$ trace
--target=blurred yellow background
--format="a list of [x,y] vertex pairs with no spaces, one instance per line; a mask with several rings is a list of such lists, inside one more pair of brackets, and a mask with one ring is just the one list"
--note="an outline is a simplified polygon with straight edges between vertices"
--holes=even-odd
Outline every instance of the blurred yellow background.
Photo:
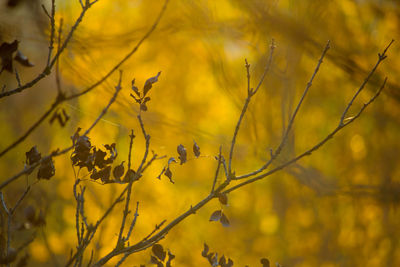
[[[177,157],[176,148],[181,143],[190,150],[194,139],[201,148],[202,157],[195,159],[191,153],[186,164],[172,166],[174,185],[165,176],[160,180],[156,179],[168,159],[156,161],[142,179],[133,185],[132,207],[139,200],[139,215],[131,243],[141,239],[163,220],[170,221],[206,196],[211,188],[219,146],[227,158],[233,132],[246,96],[247,85],[244,58],[250,62],[252,86],[256,86],[266,64],[271,40],[275,40],[276,47],[271,71],[250,105],[237,140],[233,168],[240,175],[259,168],[269,157],[269,149],[278,147],[284,129],[315,67],[326,42],[330,39],[331,47],[294,124],[293,132],[279,160],[289,159],[310,148],[335,128],[345,107],[377,59],[377,54],[393,39],[399,39],[400,25],[400,7],[397,1],[368,0],[304,1],[280,0],[221,0],[211,1],[171,0],[156,30],[121,68],[123,72],[122,90],[116,102],[90,135],[92,144],[99,146],[116,142],[118,153],[117,163],[127,160],[130,128],[135,130],[133,164],[137,168],[144,150],[144,142],[136,116],[139,110],[129,95],[131,80],[135,78],[139,88],[151,77],[162,71],[160,78],[150,91],[149,110],[143,114],[146,129],[151,136],[151,147],[157,154]],[[399,45],[395,42],[382,65],[350,111],[354,113],[370,98],[387,75],[388,84],[383,93],[356,122],[342,131],[317,152],[280,172],[230,194],[228,206],[222,207],[216,199],[174,228],[160,244],[176,255],[174,266],[207,266],[207,261],[200,255],[205,241],[211,250],[232,259],[236,266],[260,266],[259,259],[265,257],[284,266],[400,266],[399,220],[400,188],[399,142],[400,130],[400,70]],[[89,10],[60,61],[62,88],[68,93],[77,92],[97,81],[131,50],[150,27],[161,9],[163,1],[100,1]],[[31,257],[30,266],[62,266],[76,243],[75,220],[75,201],[73,195],[74,174],[68,155],[55,159],[56,175],[49,181],[42,181],[34,186],[26,203],[45,210],[47,224],[29,247]],[[71,118],[66,127],[45,123],[21,145],[0,160],[2,178],[11,176],[23,168],[25,153],[35,144],[43,156],[54,149],[68,146],[77,127],[85,129],[93,122],[114,93],[118,78],[116,73],[99,87],[87,95],[62,105]],[[18,39],[25,54],[36,63],[36,67],[20,73],[26,82],[42,69],[47,53],[47,21],[37,6],[27,1],[10,11],[3,8],[1,42]],[[26,92],[0,101],[1,149],[15,140],[43,113],[57,93],[53,75]],[[90,221],[95,222],[124,187],[118,184],[102,185],[86,180],[86,211]],[[103,256],[115,246],[123,208],[120,204],[102,227],[93,243],[95,259]],[[56,21],[64,20],[64,31],[68,30],[80,12],[79,1],[57,1]],[[208,220],[213,211],[223,208],[232,225],[226,228]],[[149,264],[150,250],[130,256],[124,266]],[[26,182],[24,178],[4,191],[11,202],[16,192],[22,192]],[[0,77],[2,83],[13,84],[15,77],[4,72]],[[109,267],[118,263],[116,259],[109,262]],[[32,174],[28,182],[36,181]]]

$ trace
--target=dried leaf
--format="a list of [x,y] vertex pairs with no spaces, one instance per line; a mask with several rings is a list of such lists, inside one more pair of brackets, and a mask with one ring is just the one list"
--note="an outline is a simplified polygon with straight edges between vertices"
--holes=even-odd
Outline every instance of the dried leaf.
[[221,224],[225,227],[227,227],[231,224],[230,223],[228,219],[224,213],[222,213],[220,220]]
[[104,183],[108,183],[111,182],[110,180],[111,166],[108,166],[98,171],[95,169],[93,169],[93,172],[90,177],[95,180],[99,179],[100,178]]
[[162,261],[164,261],[166,256],[166,250],[165,252],[161,244],[155,244],[154,246],[153,244],[152,251],[156,257]]
[[149,97],[145,97],[142,102],[144,104],[152,99]]
[[18,47],[18,42],[19,41],[15,40],[11,43],[3,42],[0,46],[0,57],[2,61],[2,66],[1,70],[6,70],[10,72],[13,72],[13,58],[12,56],[15,51],[17,51]]
[[113,175],[114,177],[117,181],[121,181],[120,177],[121,178],[123,176],[124,172],[124,161],[122,161],[120,165],[116,166],[113,171]]
[[31,165],[36,163],[41,160],[41,155],[38,151],[36,146],[34,146],[27,152],[26,153],[26,164]]
[[50,157],[49,157],[41,163],[37,176],[38,179],[45,179],[49,180],[55,173],[55,169],[52,158]]
[[173,162],[177,163],[176,159],[173,157],[171,157],[170,159],[169,157],[168,164],[169,165]]
[[213,256],[210,260],[210,264],[211,263],[213,267],[217,267],[218,265],[218,253],[215,253],[214,258]]
[[174,182],[172,179],[172,173],[170,169],[169,168],[168,166],[165,170],[164,175],[168,177],[171,183],[175,183]]
[[98,151],[95,147],[94,154],[94,165],[100,168],[100,169],[104,168],[107,163],[106,162],[105,157],[107,154],[107,153],[99,149]]
[[214,211],[210,217],[209,221],[218,221],[220,220],[222,215],[222,211],[220,210],[216,210],[218,211]]
[[145,103],[141,103],[140,106],[140,110],[145,111],[149,110],[148,109]]
[[179,155],[180,163],[181,165],[187,161],[187,153],[185,147],[181,144],[177,147],[177,151]]
[[[79,136],[77,139],[75,146],[75,152],[79,153],[80,152],[85,152],[90,150],[91,148],[91,143],[88,137],[86,136]],[[80,129],[81,128],[78,128],[78,132]]]
[[208,256],[209,248],[207,244],[205,242],[204,244],[204,248],[202,252],[202,256],[205,257],[207,257]]
[[225,194],[220,193],[222,194],[219,194],[218,198],[221,204],[226,205],[227,205],[228,201],[228,199],[227,194],[223,193]]
[[219,265],[221,265],[223,267],[226,265],[226,259],[224,255],[219,259]]
[[262,265],[262,267],[270,267],[270,263],[268,259],[264,258],[263,257],[260,261]]
[[145,97],[148,92],[152,87],[152,85],[158,81],[158,77],[160,76],[161,72],[158,72],[158,74],[156,76],[152,77],[147,80],[146,80],[143,90],[143,94]]
[[105,144],[104,147],[108,150],[110,154],[110,158],[109,158],[107,163],[112,163],[115,158],[116,160],[116,158],[118,154],[116,148],[116,144],[114,143],[110,144],[112,145]]
[[35,65],[33,64],[32,64],[26,56],[24,56],[18,49],[16,56],[14,58],[15,60],[24,66],[29,67],[31,67]]
[[196,158],[200,156],[200,148],[194,140],[193,149],[193,151]]

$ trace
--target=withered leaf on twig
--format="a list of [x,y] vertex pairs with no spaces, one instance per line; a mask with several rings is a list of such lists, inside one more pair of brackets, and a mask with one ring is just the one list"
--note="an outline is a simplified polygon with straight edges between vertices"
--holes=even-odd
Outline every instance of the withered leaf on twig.
[[152,77],[147,80],[146,80],[145,84],[143,88],[143,94],[145,97],[148,92],[152,87],[152,85],[158,81],[158,77],[160,76],[161,72],[160,70],[156,76]]
[[193,147],[193,151],[196,158],[200,156],[200,148],[194,140],[193,140],[194,142]]
[[210,217],[209,221],[219,221],[222,215],[222,211],[220,210],[216,210],[218,211],[214,211]]
[[116,180],[116,181],[120,182],[121,180],[120,178],[123,176],[124,172],[124,161],[122,161],[121,164],[116,166],[113,171],[113,175]]
[[162,261],[164,261],[166,257],[166,250],[165,252],[161,244],[155,244],[154,246],[153,244],[152,250],[153,254],[159,259]]
[[221,204],[226,205],[227,205],[228,201],[228,199],[227,194],[221,194],[223,193],[219,194],[218,198]]
[[220,221],[221,224],[225,227],[229,226],[230,224],[228,219],[224,213],[223,214],[222,210],[216,210],[218,211],[214,211],[210,217],[209,221]]
[[44,179],[49,180],[55,173],[55,169],[52,158],[50,157],[49,157],[41,163],[37,176],[38,179]]
[[2,61],[2,66],[1,70],[6,70],[10,72],[13,72],[13,66],[12,64],[13,58],[12,56],[15,51],[17,51],[18,47],[18,42],[19,41],[15,40],[11,43],[3,42],[0,46],[0,57]]
[[185,147],[181,144],[177,147],[177,151],[179,155],[180,163],[181,165],[187,161],[187,153]]
[[40,161],[41,157],[41,155],[37,149],[36,145],[27,152],[26,153],[26,163],[29,165],[35,164],[36,162]]
[[168,177],[171,183],[175,183],[174,182],[172,179],[172,173],[169,167],[168,166],[165,170],[164,175]]
[[111,182],[110,177],[111,170],[111,166],[108,166],[98,171],[94,168],[93,171],[92,175],[90,177],[95,180],[99,179],[99,178],[101,179],[103,183],[109,183]]
[[260,261],[260,262],[262,265],[262,267],[270,267],[270,263],[268,259],[264,258],[263,257]]

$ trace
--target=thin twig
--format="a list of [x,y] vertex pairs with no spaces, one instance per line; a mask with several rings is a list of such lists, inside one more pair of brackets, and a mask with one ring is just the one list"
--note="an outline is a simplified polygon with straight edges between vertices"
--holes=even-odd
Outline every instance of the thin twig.
[[132,128],[131,132],[130,136],[129,134],[130,140],[129,150],[128,157],[128,171],[131,167],[131,157],[133,142],[133,140],[135,136]]
[[257,86],[254,90],[250,88],[250,75],[249,70],[250,66],[247,61],[246,59],[245,61],[245,65],[247,73],[248,85],[247,96],[237,123],[235,129],[232,139],[231,143],[229,156],[228,163],[228,175],[229,179],[234,177],[234,174],[232,172],[232,163],[234,148],[237,136],[244,116],[247,111],[247,109],[252,97],[255,95],[262,84],[266,75],[268,72],[272,63],[272,59],[274,51],[275,45],[274,46],[274,41],[273,39],[270,48],[270,53],[268,61],[264,70],[264,72]]
[[76,200],[76,204],[75,221],[75,225],[77,237],[78,242],[79,246],[81,243],[81,239],[80,228],[79,224],[80,220],[79,218],[80,214],[79,209],[80,211],[80,205],[81,203],[79,199],[79,196],[76,189],[79,183],[80,183],[80,179],[76,179],[75,184],[74,182],[73,190],[74,196]]
[[18,86],[21,86],[21,82],[19,74],[17,68],[14,68],[15,72],[15,74]]
[[[131,193],[133,183],[135,179],[131,177],[127,186],[127,192],[124,210],[121,224],[117,241],[116,248],[120,246],[126,241],[123,237],[123,233],[125,226],[126,220],[129,213],[129,208]],[[131,130],[131,134],[129,135],[130,139],[129,151],[128,156],[128,171],[130,170],[131,164],[131,153],[133,144],[133,140],[135,136],[133,133],[133,130]]]
[[154,233],[158,230],[165,224],[166,220],[162,220],[164,221],[160,221],[162,222],[158,224],[157,223],[154,229],[145,237],[140,241],[142,242],[146,241],[151,237],[152,237]]
[[120,71],[119,75],[119,79],[118,84],[115,88],[115,92],[108,104],[103,110],[99,117],[98,117],[92,125],[93,126],[89,127],[83,135],[86,136],[100,120],[106,113],[107,112],[109,108],[115,100],[119,92],[122,88],[121,86],[122,76],[122,71]]
[[[49,48],[47,62],[47,67],[50,67],[50,62],[54,45],[55,27],[55,0],[52,0],[51,3],[51,14],[50,16],[44,7],[43,5],[43,7],[50,19],[50,35]],[[18,87],[21,87],[21,85],[18,85]]]
[[386,55],[387,50],[388,50],[394,41],[393,39],[389,44],[384,50],[382,54],[379,54],[378,52],[378,60],[373,68],[367,76],[364,81],[361,85],[357,91],[354,95],[344,111],[342,115],[340,120],[340,124],[343,124],[345,119],[345,117],[353,103],[359,94],[364,88],[379,65],[387,56]]
[[166,155],[165,155],[158,157],[158,155],[153,152],[153,154],[152,158],[148,161],[147,162],[142,169],[142,173],[145,172],[146,169],[156,160],[158,160],[166,158]]
[[214,178],[212,187],[211,191],[211,195],[214,191],[217,180],[219,172],[220,167],[222,160],[222,155],[221,157],[222,151],[222,147],[221,145],[219,149],[218,162]]
[[10,213],[13,214],[15,213],[15,211],[22,202],[23,200],[26,196],[30,190],[31,186],[27,186],[26,190],[24,192],[21,196],[16,203],[13,208],[10,209]]
[[[56,70],[55,74],[56,83],[58,94],[62,93],[61,92],[61,87],[60,70],[59,64],[60,60],[60,57],[59,57],[56,62]],[[60,18],[58,33],[57,44],[57,52],[60,51],[61,44],[61,40],[63,23],[63,18]]]
[[134,217],[131,224],[127,235],[124,239],[124,241],[125,241],[129,240],[130,236],[131,236],[132,232],[137,220],[138,215],[139,217],[138,210],[139,206],[139,202],[138,201],[136,207]]
[[131,255],[129,253],[125,253],[124,255],[118,262],[115,266],[116,267],[121,266],[121,264]]
[[140,112],[139,115],[137,117],[139,121],[142,132],[145,139],[145,151],[141,162],[136,172],[136,174],[140,176],[141,173],[145,163],[146,162],[149,150],[150,142],[150,135],[147,134],[145,129],[143,121]]

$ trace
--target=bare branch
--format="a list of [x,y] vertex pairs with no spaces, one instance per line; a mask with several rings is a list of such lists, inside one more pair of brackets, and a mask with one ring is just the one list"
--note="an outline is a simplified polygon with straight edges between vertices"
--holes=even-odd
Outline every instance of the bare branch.
[[15,72],[15,74],[18,86],[21,86],[21,83],[20,76],[19,76],[17,68],[14,68]]
[[[56,71],[55,76],[57,89],[59,96],[61,93],[61,88],[60,73],[60,69],[59,64],[60,58],[58,58],[56,62]],[[61,17],[60,19],[58,33],[57,48],[57,52],[60,51],[61,44],[61,40],[63,23],[63,19]]]
[[249,70],[250,66],[247,61],[246,59],[245,64],[245,65],[247,73],[248,85],[248,93],[238,121],[236,125],[235,129],[231,143],[230,152],[228,162],[228,177],[233,177],[232,171],[231,166],[232,168],[232,161],[234,148],[236,140],[240,127],[243,118],[247,110],[249,104],[251,100],[252,96],[254,96],[262,84],[266,75],[268,72],[272,63],[272,59],[275,46],[274,44],[274,40],[272,40],[270,48],[270,55],[263,74],[255,90],[250,89],[250,77]]
[[287,140],[290,131],[294,123],[297,114],[307,94],[309,89],[312,85],[312,83],[321,65],[326,54],[330,47],[330,42],[328,41],[323,51],[316,67],[304,91],[303,92],[302,96],[296,107],[294,112],[290,119],[288,126],[286,129],[284,133],[280,144],[273,154],[271,154],[271,156],[270,160],[266,163],[259,169],[255,171],[245,175],[240,176],[233,178],[233,179],[237,180],[246,178],[257,174],[268,168],[271,163],[277,158],[285,144]]
[[[42,4],[42,6],[46,12],[50,19],[50,35],[49,48],[47,62],[47,68],[50,67],[50,62],[54,45],[55,27],[55,0],[52,0],[51,3],[51,14],[50,16]],[[21,85],[18,85],[18,87],[21,87]]]
[[369,106],[379,95],[383,89],[386,83],[386,78],[382,85],[379,89],[369,101],[363,105],[359,112],[351,119],[344,123],[340,122],[338,126],[329,134],[325,138],[308,150],[290,160],[283,164],[267,172],[253,178],[247,180],[228,189],[221,193],[229,193],[238,189],[246,185],[269,176],[278,171],[283,169],[292,164],[296,162],[302,158],[311,154],[322,146],[327,142],[334,137],[335,134],[345,127],[351,123],[360,116],[367,106]]
[[137,202],[136,208],[135,212],[134,217],[131,224],[127,235],[124,240],[125,241],[129,240],[130,236],[131,236],[132,232],[137,220],[138,215],[139,216],[138,212],[139,202]]
[[[126,199],[122,220],[118,237],[116,247],[117,248],[126,241],[125,240],[122,235],[124,230],[127,217],[130,211],[129,210],[130,199],[131,195],[132,185],[134,181],[133,177],[129,181],[129,183],[126,188],[127,190],[127,194]],[[133,142],[134,137],[133,130],[131,130],[131,134],[129,135],[130,139],[129,151],[128,158],[128,171],[130,170],[131,164],[131,154]]]
[[378,60],[373,68],[367,76],[364,81],[361,85],[357,91],[353,96],[351,100],[344,111],[342,115],[340,120],[340,124],[343,124],[345,119],[346,114],[347,116],[348,111],[359,94],[364,88],[380,64],[386,57],[386,53],[387,51],[393,43],[394,41],[393,39],[389,44],[384,50],[382,54],[378,53]]
[[222,146],[220,146],[218,158],[218,163],[215,174],[212,187],[211,191],[211,195],[214,191],[215,187],[219,172],[220,167],[222,160]]

